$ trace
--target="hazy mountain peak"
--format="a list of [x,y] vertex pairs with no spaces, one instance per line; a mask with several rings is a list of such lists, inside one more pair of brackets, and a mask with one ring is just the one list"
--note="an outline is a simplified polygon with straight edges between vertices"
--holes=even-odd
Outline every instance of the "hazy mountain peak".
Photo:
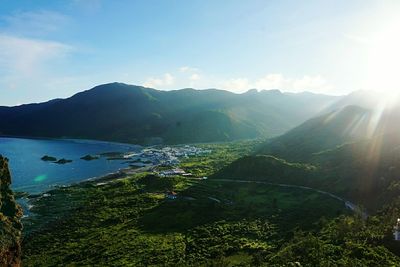
[[254,89],[250,89],[243,94],[257,94],[258,92],[258,90],[253,88]]
[[283,93],[278,89],[272,89],[268,90],[264,89],[259,92],[263,93],[272,94],[276,94],[278,95]]

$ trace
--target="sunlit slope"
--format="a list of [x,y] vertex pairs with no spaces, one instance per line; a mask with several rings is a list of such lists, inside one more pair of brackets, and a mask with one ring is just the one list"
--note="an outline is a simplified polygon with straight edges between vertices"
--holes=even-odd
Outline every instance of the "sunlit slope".
[[328,149],[333,148],[344,143],[351,142],[364,138],[369,129],[372,116],[370,111],[356,106],[349,106],[331,113],[311,119],[283,135],[268,142],[257,153],[272,155],[291,161],[298,162],[308,161],[313,154]]
[[312,117],[338,99],[334,97],[309,93],[293,94],[288,94],[275,90],[258,92],[254,90],[241,94],[236,94],[226,91],[213,89],[205,90],[186,89],[171,91],[163,91],[118,83],[112,83],[98,86],[90,90],[79,93],[67,99],[58,99],[45,103],[26,105],[15,107],[0,107],[0,134],[13,135],[52,137],[85,138],[137,143],[150,143],[161,142],[170,143],[226,141],[238,139],[272,136],[276,136]]
[[340,146],[336,148],[315,154],[311,160],[312,164],[318,166],[326,182],[326,186],[345,196],[350,196],[352,199],[369,207],[376,208],[396,197],[400,195],[400,137],[399,133],[391,133],[387,134],[377,135],[369,139],[353,143]]
[[[372,209],[376,209],[387,203],[400,194],[400,130],[397,125],[399,121],[398,108],[389,108],[380,113],[353,106],[349,106],[339,111],[312,119],[285,134],[265,144],[255,155],[237,160],[227,167],[219,171],[213,178],[260,180],[271,182],[307,185],[334,193]],[[305,171],[293,171],[295,167]]]

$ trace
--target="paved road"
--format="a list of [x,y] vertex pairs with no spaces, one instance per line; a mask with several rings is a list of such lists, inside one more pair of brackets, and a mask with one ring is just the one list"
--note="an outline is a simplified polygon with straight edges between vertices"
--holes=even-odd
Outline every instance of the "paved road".
[[334,194],[321,190],[305,186],[277,183],[272,183],[263,181],[245,180],[222,179],[221,179],[213,179],[210,181],[225,182],[250,183],[263,184],[276,186],[285,187],[297,188],[301,189],[314,191],[319,193],[322,194],[327,195],[344,203],[346,207],[354,212],[361,212],[362,217],[365,219],[369,216],[368,215],[366,211],[360,211],[360,210],[357,205]]

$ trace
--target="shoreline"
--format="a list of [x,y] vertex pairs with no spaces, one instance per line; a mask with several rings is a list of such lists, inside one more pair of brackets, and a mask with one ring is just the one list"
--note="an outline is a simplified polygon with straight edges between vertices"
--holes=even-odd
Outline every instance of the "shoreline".
[[8,135],[0,134],[0,138],[6,138],[25,139],[38,140],[59,141],[65,141],[76,142],[89,143],[87,144],[94,143],[112,144],[124,146],[135,147],[145,148],[148,146],[138,144],[113,141],[105,140],[94,139],[74,138],[51,137],[39,137],[33,136],[13,135]]
[[26,197],[33,197],[41,195],[48,193],[53,190],[66,187],[79,185],[80,184],[88,182],[94,182],[100,180],[109,180],[113,179],[120,178],[119,176],[129,175],[128,171],[133,169],[129,166],[130,167],[121,168],[116,171],[110,172],[103,175],[96,176],[88,178],[85,178],[79,181],[75,181],[70,183],[64,183],[49,185],[49,188],[43,191],[42,191],[35,193],[30,193],[22,190],[14,189],[13,190],[15,194],[21,194],[24,195],[17,198]]
[[130,166],[125,168],[120,168],[119,170],[102,175],[84,179],[80,181],[74,182],[67,184],[56,184],[47,190],[43,191],[39,193],[31,193],[23,191],[14,191],[14,194],[21,196],[14,197],[23,210],[23,218],[27,218],[35,215],[35,213],[31,212],[30,209],[35,206],[31,202],[39,198],[52,196],[52,191],[73,186],[78,186],[82,185],[86,183],[98,183],[102,181],[107,181],[107,183],[114,180],[125,178],[131,174],[130,170],[141,170],[139,169],[132,169]]
[[[53,189],[58,186],[62,186],[84,181],[90,179],[100,179],[101,177],[110,175],[125,169],[129,169],[129,164],[105,163],[96,170],[91,170],[91,167],[85,163],[81,163],[82,156],[88,153],[94,153],[101,158],[109,159],[101,154],[113,152],[122,155],[134,153],[141,153],[145,147],[136,144],[120,143],[107,141],[84,139],[64,139],[41,137],[37,137],[15,136],[0,134],[0,147],[2,148],[4,143],[4,148],[0,153],[11,160],[15,161],[16,165],[10,164],[16,168],[10,167],[11,172],[24,167],[17,158],[19,154],[24,154],[23,152],[13,153],[13,143],[21,144],[32,142],[40,147],[44,147],[42,154],[44,155],[48,154],[44,146],[69,147],[75,146],[82,150],[82,155],[71,153],[74,161],[73,166],[68,169],[66,173],[58,175],[58,171],[52,167],[51,175],[55,177],[53,181],[49,181],[42,183],[33,183],[35,176],[28,173],[23,177],[24,172],[18,171],[12,177],[12,183],[11,187],[14,192],[25,192],[31,195],[39,194]],[[35,175],[47,174],[47,166],[39,169]],[[80,167],[81,165],[88,170],[83,172],[72,170]],[[35,160],[37,159],[27,155],[27,160]],[[66,167],[59,167],[62,169]],[[39,158],[41,155],[37,155]],[[61,157],[64,155],[58,155]]]

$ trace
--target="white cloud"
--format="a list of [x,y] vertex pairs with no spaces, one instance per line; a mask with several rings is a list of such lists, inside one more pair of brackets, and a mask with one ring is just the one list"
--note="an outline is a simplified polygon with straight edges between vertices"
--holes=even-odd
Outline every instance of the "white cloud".
[[285,78],[282,74],[267,74],[267,75],[257,80],[254,84],[254,88],[261,89],[282,89],[287,86],[290,82],[289,80]]
[[76,49],[70,45],[59,42],[52,39],[51,35],[60,31],[71,22],[70,18],[59,13],[45,10],[38,11],[18,12],[8,15],[0,16],[0,90],[5,90],[0,93],[7,94],[7,96],[2,104],[8,104],[23,103],[42,100],[62,96],[62,87],[66,91],[71,88],[68,84],[61,87],[53,87],[49,85],[55,81],[59,81],[64,80],[64,72],[61,76],[59,70],[64,67],[65,59]]
[[199,72],[199,69],[197,68],[192,67],[188,66],[183,66],[179,68],[179,71],[183,73],[190,72]]
[[331,93],[334,91],[334,87],[327,82],[321,75],[306,75],[294,78],[288,77],[281,73],[270,73],[258,78],[250,79],[246,77],[230,78],[231,79],[222,80],[217,77],[204,73],[199,73],[200,69],[184,66],[172,72],[166,73],[158,77],[157,76],[148,78],[143,84],[144,86],[149,87],[163,89],[176,89],[188,87],[195,88],[218,88],[238,93],[243,93],[250,89],[266,90],[277,89],[284,91],[296,92],[309,91],[320,93]]
[[172,85],[174,82],[174,78],[171,74],[167,73],[164,75],[164,80],[166,85]]
[[193,74],[188,78],[192,81],[196,81],[200,79],[201,77],[199,74],[195,73]]
[[73,49],[72,47],[58,42],[50,41],[46,41],[35,39],[17,37],[8,35],[0,34],[0,70],[11,75],[20,76],[27,76],[35,74],[41,70],[45,62],[63,56]]
[[323,77],[319,75],[315,76],[309,76],[305,75],[301,79],[297,79],[292,82],[292,89],[296,91],[307,90],[315,92],[327,92],[333,89],[333,86],[328,84],[328,83]]
[[278,73],[272,73],[264,76],[253,81],[246,78],[242,78],[230,79],[221,83],[220,83],[222,88],[230,91],[237,92],[244,92],[252,88],[269,90],[272,89],[278,89],[284,91],[292,91],[294,92],[309,91],[321,93],[328,93],[333,91],[334,87],[327,82],[321,75],[312,76],[306,75],[300,78],[290,78],[286,77],[282,74]]
[[162,77],[154,78],[156,77],[151,77],[146,80],[143,84],[143,86],[148,87],[160,89],[164,89],[161,87],[166,87],[170,86],[174,84],[175,80],[174,76],[169,73],[165,73]]
[[222,88],[230,91],[239,93],[248,90],[251,86],[251,85],[248,79],[244,78],[235,78],[237,79],[232,79],[222,82],[221,85]]

